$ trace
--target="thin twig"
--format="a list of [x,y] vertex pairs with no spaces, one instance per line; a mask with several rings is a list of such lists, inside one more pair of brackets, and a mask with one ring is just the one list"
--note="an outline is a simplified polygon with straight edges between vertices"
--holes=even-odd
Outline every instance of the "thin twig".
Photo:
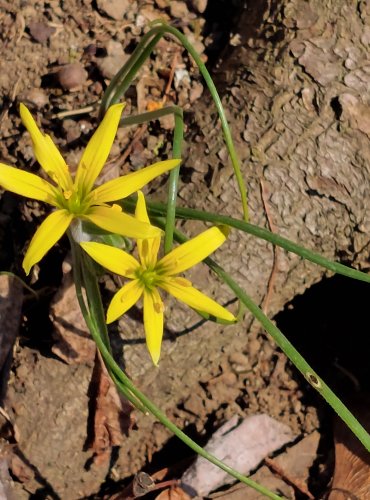
[[171,67],[169,76],[162,101],[162,106],[166,103],[167,97],[171,88],[173,81],[175,73],[175,69],[177,61],[178,53],[176,52],[173,57],[171,64]]
[[86,107],[74,110],[70,110],[59,112],[52,116],[52,119],[63,119],[67,117],[78,116],[76,115],[91,113],[95,108],[97,104],[101,104],[99,100],[95,105],[86,106]]

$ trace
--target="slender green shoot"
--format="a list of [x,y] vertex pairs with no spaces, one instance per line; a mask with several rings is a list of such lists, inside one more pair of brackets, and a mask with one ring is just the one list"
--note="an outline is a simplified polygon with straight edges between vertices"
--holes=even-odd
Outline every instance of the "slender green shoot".
[[144,36],[129,60],[121,69],[112,80],[103,97],[100,110],[100,117],[102,117],[109,106],[117,102],[126,92],[135,76],[162,36],[166,35],[171,35],[178,39],[194,60],[198,67],[201,73],[213,99],[220,119],[225,142],[230,156],[237,182],[241,198],[244,220],[248,221],[249,217],[248,212],[247,190],[241,172],[239,161],[223,106],[215,85],[206,67],[201,58],[193,46],[180,31],[158,19],[152,23],[153,28]]
[[[370,450],[370,436],[365,429],[342,402],[311,367],[284,335],[253,301],[245,291],[243,291],[233,278],[220,266],[212,259],[208,257],[204,261],[229,287],[237,297],[261,324],[265,330],[269,333],[276,343],[310,384],[327,402],[351,430],[369,452]],[[182,243],[188,240],[186,236],[176,229],[174,234],[177,241]],[[163,226],[164,221],[156,219],[158,223]]]
[[[151,32],[149,32],[143,36],[128,60],[112,79],[103,96],[100,107],[99,114],[100,121],[109,107],[117,102],[118,102],[121,95],[124,95],[136,74],[146,59],[150,54],[162,36]],[[120,91],[116,91],[118,87]]]
[[[164,252],[165,254],[171,251],[173,243],[173,234],[175,226],[176,207],[178,187],[178,182],[180,169],[180,165],[170,172],[169,181],[169,187],[167,203],[166,220],[164,243]],[[181,159],[182,147],[184,128],[183,116],[177,113],[175,115],[175,125],[173,141],[173,159]]]
[[[174,159],[181,159],[184,128],[183,116],[183,112],[181,108],[177,106],[169,106],[161,109],[132,116],[122,118],[120,122],[120,126],[129,125],[140,124],[159,119],[164,116],[173,114],[175,119],[175,123],[173,141],[172,147]],[[173,234],[175,223],[176,206],[180,165],[170,172],[166,216],[166,224],[164,242],[164,252],[167,253],[172,250],[173,238]]]
[[19,282],[22,286],[24,288],[30,292],[37,300],[39,297],[40,292],[37,292],[30,287],[27,283],[18,276],[12,272],[8,271],[0,271],[0,275],[5,275],[10,277]]
[[[340,274],[353,279],[370,283],[370,275],[347,266],[330,260],[321,255],[264,228],[231,217],[209,212],[186,208],[182,208],[176,207],[176,217],[180,219],[189,219],[210,222],[217,224],[224,224],[267,241],[335,273]],[[150,216],[156,216],[165,217],[166,211],[166,205],[159,203],[149,203],[148,201],[147,206],[148,212]],[[127,198],[121,202],[122,206],[127,210],[132,212],[136,202],[131,198]]]

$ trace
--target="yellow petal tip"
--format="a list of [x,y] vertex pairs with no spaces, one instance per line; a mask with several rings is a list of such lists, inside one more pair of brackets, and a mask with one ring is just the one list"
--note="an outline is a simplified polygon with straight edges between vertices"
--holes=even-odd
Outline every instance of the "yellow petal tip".
[[114,104],[108,108],[107,113],[110,112],[115,112],[122,113],[123,109],[126,107],[126,103],[116,103],[118,104]]
[[30,118],[33,122],[33,118],[30,112],[25,104],[21,103],[20,102],[19,110],[20,116],[23,124],[27,129],[27,125],[29,124]]
[[149,350],[149,353],[151,357],[153,364],[157,367],[159,366],[160,352],[150,352]]
[[27,277],[30,273],[30,271],[32,266],[28,265],[27,266],[23,260],[22,266],[24,271]]
[[23,111],[28,111],[28,109],[25,104],[24,104],[21,102],[19,107],[20,111],[20,113],[25,112]]

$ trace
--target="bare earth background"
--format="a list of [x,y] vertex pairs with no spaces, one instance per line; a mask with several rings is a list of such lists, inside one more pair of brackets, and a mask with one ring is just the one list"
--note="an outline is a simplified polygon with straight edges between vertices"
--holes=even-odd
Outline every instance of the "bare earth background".
[[[0,1],[0,135],[0,161],[38,173],[29,136],[20,123],[17,106],[24,101],[45,131],[51,133],[72,169],[96,126],[99,101],[108,82],[129,56],[150,22],[160,17],[179,27],[203,56],[216,81],[229,117],[250,195],[251,221],[343,262],[364,270],[368,269],[370,222],[369,209],[370,9],[366,2],[329,2],[296,0],[236,1],[98,0]],[[37,296],[7,276],[0,276],[1,347],[0,351],[1,393],[4,410],[0,415],[0,486],[11,476],[13,498],[113,498],[143,468],[152,474],[168,467],[168,478],[178,478],[192,457],[162,426],[121,402],[101,370],[75,300],[71,279],[67,240],[62,240],[33,271],[30,283]],[[317,498],[329,488],[334,469],[332,414],[250,316],[236,326],[224,328],[211,323],[199,324],[199,318],[183,306],[169,302],[163,353],[159,369],[153,368],[146,352],[139,307],[111,327],[113,349],[136,384],[162,408],[173,421],[202,443],[223,423],[235,415],[243,416],[265,413],[288,425],[302,446],[297,453],[311,457],[293,489],[291,485],[296,454],[276,473],[277,464],[259,470],[257,476],[292,498]],[[254,238],[232,232],[230,240],[215,256],[272,318],[286,306],[286,311],[275,318],[286,334],[342,397],[369,389],[367,326],[363,311],[366,307],[366,286],[335,278],[313,286],[324,277],[320,269]],[[173,103],[185,109],[186,132],[179,204],[240,217],[239,198],[214,108],[196,68],[183,49],[172,40],[163,39],[127,94],[126,115]],[[105,180],[171,155],[172,117],[146,126],[119,130],[104,175]],[[3,192],[0,202],[0,267],[24,277],[20,265],[25,247],[49,207]],[[227,289],[201,265],[186,277],[225,304],[233,298]],[[165,200],[165,177],[152,182],[147,190],[152,200]],[[119,284],[114,277],[103,277],[102,290],[107,302]],[[228,491],[225,498],[259,498],[245,489],[241,492]],[[203,225],[193,222],[181,226],[190,236],[200,231]],[[311,286],[308,293],[289,303]],[[278,485],[269,482],[283,476]]]

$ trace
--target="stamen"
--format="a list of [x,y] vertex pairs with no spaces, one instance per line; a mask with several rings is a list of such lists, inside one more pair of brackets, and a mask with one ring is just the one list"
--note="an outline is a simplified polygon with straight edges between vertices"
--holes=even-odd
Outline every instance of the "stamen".
[[164,305],[163,303],[155,302],[153,303],[155,304],[153,304],[155,312],[159,314],[159,313],[163,313],[164,311]]
[[66,200],[69,200],[71,197],[73,193],[72,190],[66,190],[68,191],[63,191],[63,195]]
[[142,242],[142,253],[144,257],[147,257],[149,252],[149,245],[147,239],[144,239]]
[[[114,204],[110,207],[117,212],[122,212],[122,207],[117,204]],[[95,192],[95,196],[96,198],[96,194]]]
[[57,175],[56,176],[55,172],[51,171],[47,171],[48,176],[56,183],[58,184],[59,182]]

